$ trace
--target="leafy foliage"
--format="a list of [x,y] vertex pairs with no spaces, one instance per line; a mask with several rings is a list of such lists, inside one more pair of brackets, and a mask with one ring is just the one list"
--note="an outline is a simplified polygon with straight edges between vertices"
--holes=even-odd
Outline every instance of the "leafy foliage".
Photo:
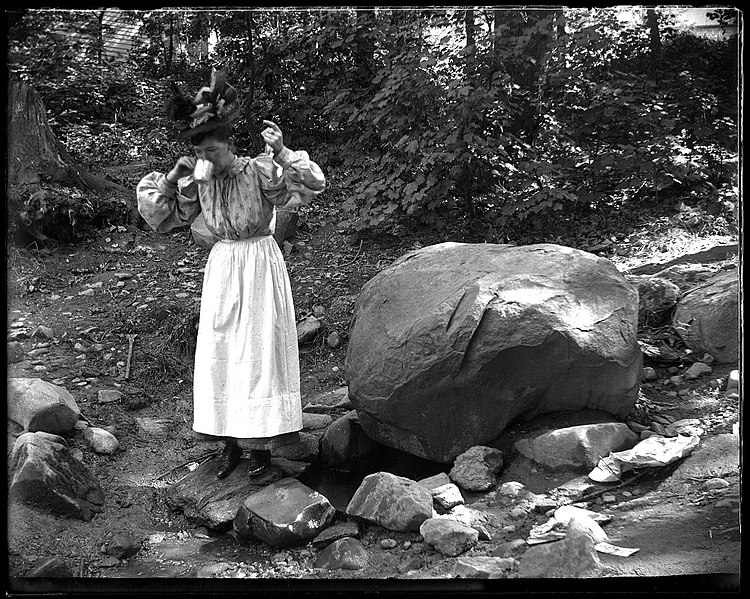
[[[10,71],[32,83],[44,98],[53,128],[72,155],[90,165],[111,165],[153,157],[167,161],[186,148],[171,141],[170,125],[160,112],[171,80],[193,91],[204,85],[211,66],[224,64],[245,102],[235,136],[243,153],[261,151],[259,132],[263,118],[273,118],[281,127],[291,148],[305,147],[345,191],[341,227],[362,232],[380,230],[397,232],[415,222],[438,228],[451,224],[457,211],[493,227],[500,235],[526,222],[553,221],[559,216],[687,197],[713,203],[719,187],[737,184],[737,82],[737,37],[701,39],[677,27],[678,9],[633,9],[629,20],[615,9],[494,9],[466,7],[415,10],[363,9],[152,10],[122,12],[124,22],[139,24],[137,40],[126,61],[110,62],[102,58],[103,11],[29,11],[10,40]],[[726,27],[736,23],[737,11],[715,10],[715,20]]]

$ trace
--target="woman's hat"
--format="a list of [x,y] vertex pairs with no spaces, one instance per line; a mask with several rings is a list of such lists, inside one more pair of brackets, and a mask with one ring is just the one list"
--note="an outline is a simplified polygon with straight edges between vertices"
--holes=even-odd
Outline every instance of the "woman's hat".
[[226,82],[226,73],[224,67],[212,68],[210,86],[201,88],[193,99],[183,95],[177,85],[173,81],[170,86],[174,96],[167,101],[165,108],[168,117],[177,122],[178,133],[177,138],[181,139],[214,130],[235,120],[239,115],[240,111],[237,90]]

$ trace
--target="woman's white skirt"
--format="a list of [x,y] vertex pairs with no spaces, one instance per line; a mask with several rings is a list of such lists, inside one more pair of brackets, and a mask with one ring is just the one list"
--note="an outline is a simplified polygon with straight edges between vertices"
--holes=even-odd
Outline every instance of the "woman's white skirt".
[[298,348],[293,300],[285,261],[272,235],[237,241],[220,241],[212,248],[205,268],[195,360],[194,381],[194,431],[207,435],[250,439],[271,437],[300,430],[302,426]]

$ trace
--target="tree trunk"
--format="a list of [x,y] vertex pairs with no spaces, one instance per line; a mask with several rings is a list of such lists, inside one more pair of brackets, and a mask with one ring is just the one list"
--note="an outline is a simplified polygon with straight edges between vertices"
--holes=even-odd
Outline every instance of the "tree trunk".
[[660,63],[661,45],[658,21],[658,15],[654,9],[650,8],[647,11],[647,25],[649,29],[649,43],[651,55],[651,71],[652,77],[658,84],[660,76]]
[[8,90],[7,129],[7,199],[12,203],[23,204],[26,199],[43,190],[47,192],[57,186],[82,189],[99,194],[114,192],[123,197],[131,196],[133,191],[93,174],[78,165],[59,143],[49,125],[43,103],[33,88],[20,81],[11,81]]

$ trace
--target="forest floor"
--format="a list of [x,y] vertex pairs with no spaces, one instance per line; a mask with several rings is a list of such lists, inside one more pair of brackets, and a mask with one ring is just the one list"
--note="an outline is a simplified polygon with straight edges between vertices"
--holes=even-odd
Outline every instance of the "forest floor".
[[[309,547],[277,552],[261,543],[239,543],[230,535],[215,535],[168,508],[164,500],[166,484],[159,477],[174,467],[212,452],[219,446],[196,443],[191,436],[191,329],[195,323],[207,250],[194,245],[188,228],[164,236],[134,227],[111,226],[77,244],[52,248],[8,248],[8,321],[10,333],[33,332],[40,324],[54,329],[52,341],[20,336],[27,358],[8,367],[8,376],[40,376],[70,390],[91,426],[112,427],[121,447],[115,455],[94,454],[77,431],[68,441],[83,452],[83,462],[99,479],[107,501],[106,510],[89,522],[55,517],[15,503],[8,506],[9,574],[21,590],[30,589],[22,577],[42,558],[61,556],[79,579],[110,579],[109,591],[140,589],[145,580],[207,576],[205,566],[218,578],[291,579],[401,579],[398,550],[382,549],[378,539],[389,537],[419,545],[417,534],[395,533],[370,526],[364,540],[372,559],[366,571],[327,571],[313,568],[314,551]],[[608,576],[633,578],[713,574],[740,574],[739,469],[735,460],[708,453],[706,462],[696,461],[681,474],[645,479],[632,487],[632,495],[606,507],[616,518],[606,531],[619,545],[641,549],[629,558],[603,557]],[[406,251],[444,241],[492,241],[478,225],[442,232],[414,229],[399,237],[358,238],[339,230],[336,198],[329,198],[305,213],[305,225],[285,252],[299,320],[321,305],[325,309],[324,332],[300,351],[303,406],[314,394],[343,387],[347,334],[355,300],[364,283]],[[606,246],[597,253],[612,259],[622,270],[649,263],[664,263],[682,255],[737,242],[738,231],[704,215],[687,223],[685,213],[664,206],[660,211],[624,211],[620,220],[599,216],[558,229],[553,237],[542,229],[509,240],[519,244],[553,242],[583,249]],[[670,419],[699,418],[706,430],[704,439],[728,437],[740,417],[740,402],[723,391],[729,371],[738,365],[715,365],[712,375],[687,383],[687,395],[672,396],[660,382],[644,387],[636,409],[642,414],[660,414]],[[518,460],[509,460],[500,481],[518,480],[538,494],[565,482],[565,473],[544,473]],[[113,534],[121,532],[146,540],[140,553],[127,562],[118,560],[101,551]],[[444,560],[432,552],[419,572],[421,581],[451,577]],[[166,439],[141,431],[135,418],[167,419],[174,427]],[[704,490],[702,483],[715,476],[723,476],[731,485],[721,492]],[[124,395],[119,402],[99,403],[96,396],[101,389],[119,389]],[[324,339],[335,330],[343,339],[339,348],[329,348]],[[8,453],[20,431],[8,421]],[[58,580],[48,590],[66,590],[71,585]],[[218,588],[201,586],[196,579],[180,589]],[[130,345],[133,341],[129,377],[124,378]],[[660,380],[670,376],[665,368],[658,368]],[[116,586],[123,577],[140,580]],[[48,349],[29,357],[30,349]]]

